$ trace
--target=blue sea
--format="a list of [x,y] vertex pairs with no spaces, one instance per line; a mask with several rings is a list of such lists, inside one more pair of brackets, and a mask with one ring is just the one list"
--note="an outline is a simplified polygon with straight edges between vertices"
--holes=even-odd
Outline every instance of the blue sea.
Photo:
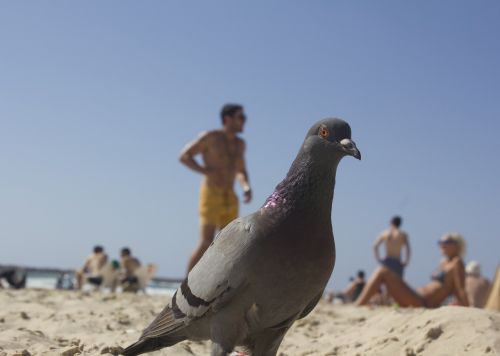
[[[28,288],[55,289],[57,284],[58,279],[60,275],[59,273],[41,272],[28,272],[26,286]],[[178,283],[158,282],[151,281],[146,288],[146,294],[153,295],[173,295],[178,286]],[[67,276],[72,280],[72,277]]]

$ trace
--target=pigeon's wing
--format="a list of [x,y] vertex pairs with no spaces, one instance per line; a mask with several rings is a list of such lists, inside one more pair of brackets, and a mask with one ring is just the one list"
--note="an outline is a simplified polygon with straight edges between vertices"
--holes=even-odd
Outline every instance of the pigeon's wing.
[[192,320],[203,316],[208,310],[217,308],[231,300],[234,295],[245,285],[245,274],[241,264],[243,255],[248,252],[250,226],[250,222],[245,222],[241,218],[235,220],[220,232],[218,236],[175,293],[170,304],[160,313],[150,326],[145,329],[141,338],[155,338],[165,336],[182,328]]

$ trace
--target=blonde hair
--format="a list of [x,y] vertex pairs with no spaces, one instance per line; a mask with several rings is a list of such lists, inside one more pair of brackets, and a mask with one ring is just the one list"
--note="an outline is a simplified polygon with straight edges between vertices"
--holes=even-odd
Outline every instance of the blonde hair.
[[454,232],[452,232],[444,235],[442,239],[443,241],[446,240],[450,240],[456,243],[459,249],[458,255],[463,258],[465,256],[466,252],[466,244],[464,239],[462,235],[458,233]]

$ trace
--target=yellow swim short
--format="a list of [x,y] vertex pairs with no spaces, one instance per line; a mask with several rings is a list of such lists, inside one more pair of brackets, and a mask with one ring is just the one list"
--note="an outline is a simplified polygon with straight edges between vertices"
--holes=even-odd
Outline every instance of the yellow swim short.
[[199,211],[200,215],[200,221],[201,225],[214,225],[218,228],[221,229],[233,220],[238,217],[238,198],[232,189],[226,189],[217,187],[202,185],[200,191]]

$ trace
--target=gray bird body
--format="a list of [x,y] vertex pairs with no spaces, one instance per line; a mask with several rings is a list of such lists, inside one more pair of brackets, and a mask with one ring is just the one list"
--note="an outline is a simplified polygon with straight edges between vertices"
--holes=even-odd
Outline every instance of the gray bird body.
[[258,211],[248,216],[236,219],[223,229],[174,295],[171,302],[145,330],[139,341],[124,350],[124,355],[135,355],[172,345],[185,339],[212,339],[212,355],[228,355],[236,345],[245,346],[252,355],[275,355],[286,332],[295,320],[308,314],[318,302],[331,275],[335,261],[335,249],[331,221],[331,212],[336,169],[341,158],[348,154],[360,158],[359,152],[350,138],[350,129],[347,123],[339,119],[326,119],[318,122],[311,128],[286,177]]

